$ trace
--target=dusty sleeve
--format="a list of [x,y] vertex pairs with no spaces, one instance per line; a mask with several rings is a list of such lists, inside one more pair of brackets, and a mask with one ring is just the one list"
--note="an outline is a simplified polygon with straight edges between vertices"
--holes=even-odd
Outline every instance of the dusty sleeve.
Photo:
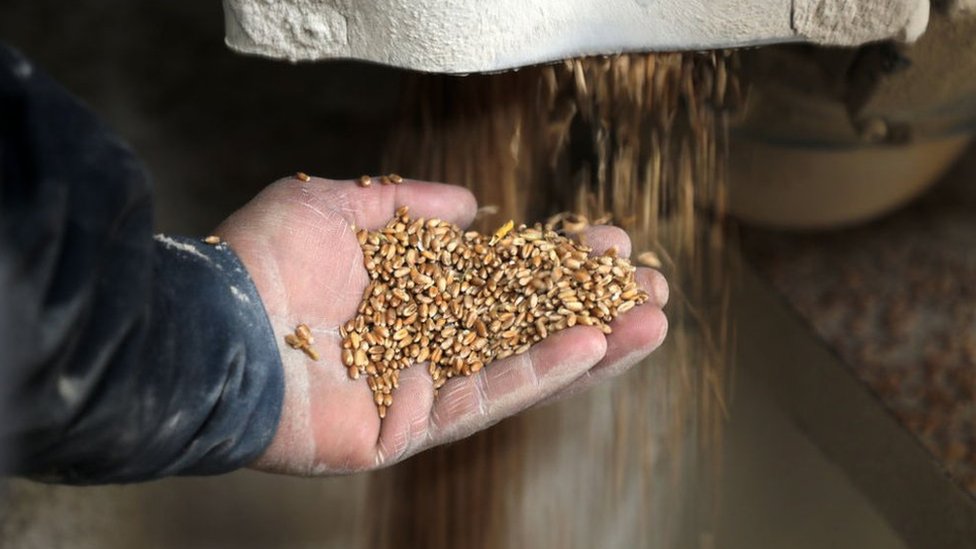
[[170,475],[213,474],[234,470],[254,460],[271,441],[279,419],[284,390],[282,368],[270,323],[251,279],[234,252],[224,245],[211,246],[194,239],[152,235],[152,201],[147,175],[133,153],[77,101],[15,51],[0,45],[0,407],[0,449],[6,456],[5,471],[49,481],[80,484],[141,481]]

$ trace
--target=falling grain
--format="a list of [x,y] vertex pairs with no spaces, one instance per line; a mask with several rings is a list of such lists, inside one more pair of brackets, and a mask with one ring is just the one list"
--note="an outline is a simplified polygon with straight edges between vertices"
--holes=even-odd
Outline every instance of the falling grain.
[[[557,231],[571,236],[610,217],[630,234],[634,251],[655,250],[676,296],[669,310],[668,381],[662,384],[651,368],[640,368],[600,404],[610,408],[617,423],[614,446],[594,450],[610,455],[605,472],[593,478],[605,493],[593,493],[594,502],[620,501],[623,482],[642,484],[639,516],[654,517],[647,506],[656,505],[661,489],[659,472],[651,466],[660,454],[658,431],[662,427],[672,434],[665,452],[672,458],[674,479],[714,468],[724,418],[721,402],[727,389],[727,325],[728,281],[722,256],[725,234],[725,163],[728,113],[743,102],[735,54],[730,52],[650,53],[579,59],[499,74],[459,77],[415,74],[405,78],[400,119],[387,152],[386,164],[426,179],[455,182],[470,188],[481,203],[498,205],[498,211],[477,216],[474,227],[488,233],[506,219],[551,219]],[[486,546],[513,544],[539,546],[510,531],[508,503],[530,500],[515,479],[525,477],[529,453],[545,453],[527,434],[538,427],[534,417],[512,419],[500,428],[414,458],[411,478],[396,477],[418,495],[407,511],[397,513],[389,529],[409,532],[425,546],[439,548],[469,545],[475,541]],[[450,509],[463,509],[473,496],[486,510],[470,528],[455,528]],[[618,521],[622,508],[618,505],[598,505],[590,518],[595,525]],[[591,322],[566,309],[553,324],[562,328]],[[648,425],[658,402],[668,402],[667,427]],[[568,228],[559,227],[560,211],[578,213],[592,221],[570,218]],[[656,536],[651,519],[639,525],[644,542]],[[581,430],[579,435],[596,444],[607,439],[602,433]],[[554,504],[554,517],[575,516],[576,509]],[[575,281],[575,273],[553,273],[552,281]],[[488,332],[500,331],[498,319],[486,320]],[[488,471],[506,470],[506,475],[487,482]],[[452,463],[454,475],[445,481],[444,463]],[[578,546],[597,546],[606,539],[589,539]],[[622,463],[640,463],[643,469],[627,470]],[[551,538],[549,546],[564,546]],[[576,481],[560,477],[568,486]]]

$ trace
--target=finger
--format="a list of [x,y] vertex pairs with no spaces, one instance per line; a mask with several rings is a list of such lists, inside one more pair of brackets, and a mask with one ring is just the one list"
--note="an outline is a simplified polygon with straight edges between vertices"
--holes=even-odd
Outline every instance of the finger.
[[426,438],[429,418],[434,400],[433,381],[424,362],[401,371],[399,379],[399,387],[394,394],[394,401],[382,423],[376,447],[376,467],[396,462],[404,458],[412,448],[419,447]]
[[659,308],[664,308],[667,304],[669,300],[669,286],[664,276],[658,271],[654,269],[643,267],[637,268],[636,277],[637,283],[648,293],[653,303],[656,303]]
[[[607,336],[607,354],[595,367],[588,371],[564,390],[560,391],[547,401],[554,401],[580,393],[608,379],[623,374],[659,347],[665,339],[668,328],[667,318],[657,303],[667,303],[667,283],[659,272],[646,268],[639,268],[637,274],[638,284],[652,295],[651,300],[616,318],[611,324],[613,332]],[[665,289],[656,288],[662,281]]]
[[608,351],[599,364],[589,371],[585,377],[593,378],[598,381],[621,374],[647,356],[661,345],[666,337],[668,326],[667,318],[661,309],[651,304],[645,304],[622,315],[612,323],[613,332],[607,336]]
[[430,413],[426,439],[413,451],[459,439],[486,428],[503,419],[529,407],[570,384],[594,365],[605,355],[606,341],[601,332],[593,327],[577,326],[553,335],[527,352],[492,364],[474,376],[453,379],[444,385],[435,399]]
[[[437,218],[465,227],[473,221],[477,208],[476,200],[470,191],[460,186],[411,180],[406,180],[396,185],[382,185],[375,177],[370,187],[362,187],[352,181],[336,181],[315,178],[297,188],[304,193],[302,199],[308,207],[322,211],[337,211],[351,224],[359,228],[375,230],[384,226],[401,206],[408,206],[411,217]],[[295,189],[294,180],[281,182]]]
[[[580,234],[580,241],[593,249],[591,255],[601,255],[612,247],[616,247],[619,257],[629,257],[632,251],[631,241],[628,234],[621,228],[609,225],[598,225],[589,227]],[[667,304],[669,297],[669,287],[667,281],[661,273],[653,269],[642,267],[638,267],[636,275],[639,284],[650,294],[652,301],[662,308]]]
[[[441,391],[436,403],[431,403],[432,383],[426,369],[420,364],[404,372],[394,405],[385,421],[378,450],[378,463],[389,463],[400,460],[425,448],[469,435],[527,407],[533,403],[500,409],[506,398],[516,399],[520,393],[532,387],[535,375],[518,356],[492,365],[474,377],[451,380]],[[607,337],[607,354],[591,369],[586,371],[562,390],[558,390],[542,400],[556,399],[585,390],[603,380],[625,372],[660,345],[667,331],[667,320],[654,302],[667,303],[667,283],[661,274],[649,268],[638,268],[636,277],[639,285],[652,295],[652,301],[646,306],[636,308],[614,321],[614,333]],[[570,332],[580,330],[595,332],[593,328],[578,327],[555,334],[527,354],[536,362],[535,353],[545,353],[549,345],[555,345],[563,355],[575,352],[572,348],[563,347],[559,338],[570,336]],[[603,232],[611,238],[602,241],[610,245],[619,244],[627,234],[619,230]],[[552,364],[549,353],[537,360],[543,364]],[[437,417],[428,428],[428,415]]]
[[583,244],[593,249],[592,255],[601,255],[612,247],[617,247],[617,256],[626,258],[630,256],[631,252],[631,242],[627,233],[622,229],[618,227],[610,225],[594,225],[586,228],[583,232],[578,235],[578,240]]

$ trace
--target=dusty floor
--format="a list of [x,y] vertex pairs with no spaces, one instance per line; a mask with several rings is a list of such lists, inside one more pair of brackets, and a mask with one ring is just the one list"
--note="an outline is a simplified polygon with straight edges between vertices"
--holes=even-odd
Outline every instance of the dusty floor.
[[976,495],[976,289],[971,282],[976,278],[976,148],[972,148],[933,191],[892,216],[856,228],[812,235],[788,235],[758,231],[745,233],[746,253],[799,313],[877,395],[897,419],[910,429],[958,483]]

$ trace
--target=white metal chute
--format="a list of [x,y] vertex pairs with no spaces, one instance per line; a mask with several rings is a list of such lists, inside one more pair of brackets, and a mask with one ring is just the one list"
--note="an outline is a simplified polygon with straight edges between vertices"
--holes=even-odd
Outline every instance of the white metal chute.
[[297,62],[330,59],[355,59],[420,71],[450,73],[491,72],[573,57],[635,51],[701,50],[787,42],[807,42],[836,45],[852,45],[884,39],[913,40],[924,28],[928,12],[928,0],[459,0],[224,0],[227,44],[238,52]]

